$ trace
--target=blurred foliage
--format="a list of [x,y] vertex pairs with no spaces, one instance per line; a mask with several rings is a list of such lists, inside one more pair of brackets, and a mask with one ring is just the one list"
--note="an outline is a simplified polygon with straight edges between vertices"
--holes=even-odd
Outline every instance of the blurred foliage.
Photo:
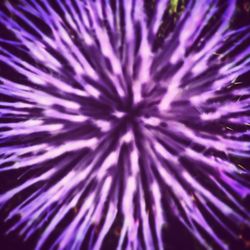
[[177,13],[181,8],[183,11],[184,7],[185,0],[171,0],[170,3],[170,13]]

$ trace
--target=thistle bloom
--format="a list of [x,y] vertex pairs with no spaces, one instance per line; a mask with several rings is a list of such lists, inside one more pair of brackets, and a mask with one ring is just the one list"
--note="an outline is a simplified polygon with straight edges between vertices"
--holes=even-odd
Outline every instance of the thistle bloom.
[[164,228],[168,226],[170,217],[176,218],[202,246],[208,249],[212,240],[219,249],[227,249],[228,245],[217,233],[218,227],[232,237],[237,238],[241,227],[250,227],[249,212],[243,202],[249,195],[249,171],[238,160],[250,159],[250,84],[239,81],[239,77],[250,71],[250,28],[246,27],[232,30],[230,24],[235,12],[236,0],[190,0],[171,30],[165,32],[163,39],[159,38],[169,18],[168,8],[170,4],[168,0],[156,0],[149,9],[144,6],[150,1],[136,0],[68,0],[42,1],[21,0],[16,5],[7,0],[0,12],[0,22],[4,31],[0,36],[0,177],[12,176],[0,194],[0,207],[7,212],[6,220],[19,217],[9,229],[28,239],[39,230],[41,234],[37,242],[36,250],[48,246],[53,249],[105,249],[105,239],[114,233],[118,224],[118,236],[114,241],[115,249],[164,249],[168,247]]

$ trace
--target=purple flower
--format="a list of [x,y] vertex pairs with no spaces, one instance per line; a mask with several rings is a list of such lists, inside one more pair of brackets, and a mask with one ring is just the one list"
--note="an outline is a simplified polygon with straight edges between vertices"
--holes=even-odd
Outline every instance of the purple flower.
[[116,231],[115,249],[168,249],[164,228],[169,226],[171,217],[175,217],[206,250],[211,246],[211,241],[220,249],[228,249],[228,244],[216,233],[219,227],[232,237],[239,237],[240,228],[250,226],[249,212],[243,202],[249,195],[249,171],[243,162],[250,158],[250,86],[238,77],[250,72],[250,26],[232,30],[230,24],[235,12],[235,0],[220,1],[216,0],[190,0],[174,26],[162,35],[162,31],[170,18],[168,12],[169,0],[157,0],[147,9],[143,0],[76,0],[34,1],[22,0],[15,5],[8,1],[0,11],[0,22],[4,31],[0,35],[0,174],[4,179],[9,173],[16,178],[7,181],[0,195],[0,206],[8,211],[7,220],[20,216],[8,232],[15,231],[27,240],[40,229],[41,235],[37,241],[36,250],[48,245],[55,249],[81,249],[82,246],[97,250],[105,246],[105,240]]

